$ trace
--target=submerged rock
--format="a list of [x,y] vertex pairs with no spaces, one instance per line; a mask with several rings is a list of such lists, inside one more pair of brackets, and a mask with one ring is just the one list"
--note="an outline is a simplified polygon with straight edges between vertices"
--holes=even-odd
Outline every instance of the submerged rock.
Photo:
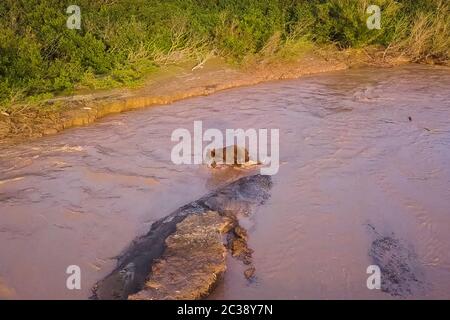
[[369,225],[376,237],[372,242],[369,250],[369,254],[374,264],[379,266],[381,273],[381,290],[393,296],[401,297],[405,297],[418,294],[423,293],[425,286],[424,275],[416,254],[411,245],[402,240],[396,238],[394,234],[384,235],[379,233],[373,226]]
[[154,223],[147,234],[136,239],[126,251],[118,257],[118,267],[93,288],[93,299],[197,299],[208,295],[226,268],[226,248],[223,242],[223,234],[232,235],[231,240],[232,254],[243,258],[244,263],[250,264],[251,252],[246,243],[247,237],[246,231],[238,226],[237,215],[249,215],[255,208],[269,198],[269,191],[272,184],[270,176],[255,175],[242,178],[198,200],[183,206],[168,216]]
[[231,251],[233,257],[235,257],[240,260],[246,265],[250,265],[252,261],[252,256],[253,250],[248,247],[247,242],[247,234],[245,230],[238,225],[233,229],[233,232],[228,233],[228,246]]
[[247,269],[244,272],[245,277],[249,280],[251,280],[253,278],[256,271],[255,267],[251,267]]
[[233,216],[243,215],[248,216],[254,210],[256,206],[263,204],[269,197],[269,191],[272,185],[271,176],[258,175],[248,176],[240,179],[201,199],[200,200],[209,208],[223,214]]

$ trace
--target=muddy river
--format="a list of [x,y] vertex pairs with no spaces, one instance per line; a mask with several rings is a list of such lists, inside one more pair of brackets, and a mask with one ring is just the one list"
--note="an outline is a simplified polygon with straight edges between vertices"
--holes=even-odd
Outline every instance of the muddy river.
[[[116,263],[115,257],[137,236],[147,232],[153,222],[238,176],[217,173],[202,165],[174,165],[170,157],[174,143],[170,139],[173,130],[179,128],[193,129],[194,121],[203,120],[203,127],[224,130],[228,128],[276,128],[280,130],[280,169],[273,179],[270,199],[242,223],[248,231],[248,245],[254,250],[253,261],[256,271],[254,281],[245,280],[242,264],[229,256],[227,273],[209,299],[333,299],[450,298],[450,71],[441,67],[405,66],[391,69],[358,69],[329,73],[229,90],[211,95],[108,117],[88,127],[70,129],[61,134],[1,150],[0,157],[0,299],[84,299],[90,297],[92,285],[112,271]],[[396,269],[404,269],[401,259],[411,260],[411,287],[399,295],[367,287],[367,268],[380,258],[373,241],[377,238],[390,237],[389,246],[396,248],[398,243],[406,249],[397,254],[395,250],[389,253],[400,258]],[[81,269],[81,290],[68,290],[66,285],[68,265],[78,265]]]

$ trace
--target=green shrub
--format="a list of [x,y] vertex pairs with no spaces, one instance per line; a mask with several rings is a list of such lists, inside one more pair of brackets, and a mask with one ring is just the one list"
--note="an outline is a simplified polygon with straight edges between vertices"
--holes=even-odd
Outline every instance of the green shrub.
[[[442,0],[295,0],[219,0],[126,0],[104,1],[78,0],[82,16],[82,30],[69,30],[66,26],[66,9],[71,3],[66,0],[2,0],[0,7],[0,103],[33,96],[67,93],[83,85],[93,88],[105,88],[138,83],[159,65],[197,58],[213,51],[236,62],[243,62],[245,58],[271,55],[285,58],[309,47],[309,43],[324,44],[334,44],[341,48],[360,47],[371,45],[380,45],[406,54],[419,61],[430,57],[444,61],[448,59],[450,20],[448,1]],[[382,10],[382,30],[369,30],[366,25],[367,14],[366,9],[369,4],[378,4]]]

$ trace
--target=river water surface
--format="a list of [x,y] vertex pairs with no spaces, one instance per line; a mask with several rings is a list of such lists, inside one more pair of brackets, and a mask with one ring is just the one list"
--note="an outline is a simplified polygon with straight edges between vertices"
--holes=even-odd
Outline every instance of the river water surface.
[[[201,165],[175,165],[170,161],[172,131],[177,128],[193,129],[193,121],[202,120],[204,128],[280,129],[280,170],[274,177],[271,198],[243,223],[249,231],[249,246],[254,250],[255,280],[249,283],[242,274],[244,267],[230,257],[228,272],[210,298],[238,299],[247,298],[301,299],[306,298],[392,298],[387,293],[366,288],[366,268],[372,264],[369,254],[371,237],[368,225],[383,234],[391,234],[408,244],[416,256],[422,274],[423,290],[407,297],[412,298],[450,298],[450,71],[440,67],[406,66],[390,69],[355,69],[262,84],[251,87],[228,90],[206,97],[193,98],[165,106],[158,106],[108,117],[88,127],[70,129],[60,134],[1,150],[0,158],[0,298],[43,298],[82,299],[90,296],[92,286],[114,268],[116,256],[137,236],[146,232],[154,221],[214,189],[227,179]],[[82,290],[67,290],[65,269],[70,265],[79,265],[82,273]]]

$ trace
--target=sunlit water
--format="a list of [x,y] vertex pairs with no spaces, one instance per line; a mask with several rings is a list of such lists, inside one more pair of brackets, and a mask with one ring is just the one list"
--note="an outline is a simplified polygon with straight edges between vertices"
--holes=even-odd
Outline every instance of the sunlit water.
[[[225,91],[206,97],[193,98],[167,106],[160,106],[108,117],[89,127],[70,129],[61,134],[2,150],[0,157],[0,298],[88,298],[93,284],[111,271],[115,264],[114,258],[137,236],[147,231],[151,223],[218,186],[209,168],[197,165],[175,165],[170,161],[172,131],[177,128],[193,129],[193,121],[202,120],[204,128],[270,128],[280,128],[280,170],[274,177],[271,199],[246,221],[256,272],[255,281],[249,283],[242,274],[244,266],[230,258],[227,274],[211,297],[228,299],[251,298],[391,298],[386,293],[368,289],[366,268],[372,263],[368,254],[371,238],[367,229],[368,222],[382,233],[393,233],[412,247],[423,270],[426,286],[422,298],[450,298],[450,71],[436,67],[409,66],[392,69],[362,69],[337,72]],[[67,290],[65,269],[70,265],[80,265],[82,272],[82,290]]]

